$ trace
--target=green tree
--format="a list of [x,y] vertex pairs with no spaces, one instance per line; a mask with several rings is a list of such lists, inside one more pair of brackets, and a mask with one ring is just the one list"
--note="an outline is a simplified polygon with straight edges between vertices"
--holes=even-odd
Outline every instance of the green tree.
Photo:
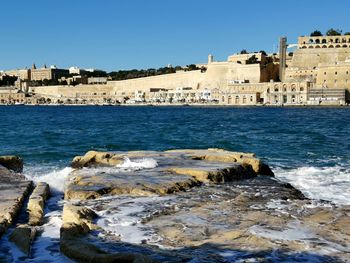
[[322,31],[317,30],[313,31],[310,35],[311,37],[315,37],[322,36],[324,35],[320,32]]
[[326,34],[328,36],[340,36],[342,32],[341,30],[337,29],[338,30],[332,28],[328,30]]
[[257,64],[258,62],[258,58],[254,55],[250,57],[246,62],[246,64]]
[[248,53],[246,49],[242,49],[244,50],[241,50],[240,54],[248,54]]
[[350,35],[350,32],[345,32],[344,35]]

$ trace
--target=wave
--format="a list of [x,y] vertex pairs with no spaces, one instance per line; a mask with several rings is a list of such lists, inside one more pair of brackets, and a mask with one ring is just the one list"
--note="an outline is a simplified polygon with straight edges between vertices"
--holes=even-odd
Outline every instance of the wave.
[[350,205],[350,170],[338,165],[330,167],[320,167],[306,166],[293,169],[288,169],[276,168],[275,173],[276,177],[291,184],[295,187],[300,190],[308,197],[314,199],[331,201],[337,204]]
[[65,184],[67,180],[69,175],[73,170],[71,167],[66,167],[62,169],[55,167],[29,167],[25,169],[24,174],[28,180],[32,180],[36,183],[40,182],[44,182],[49,184],[51,193],[55,194],[56,193],[63,193],[65,186]]
[[124,161],[122,164],[115,166],[119,168],[120,168],[136,170],[147,169],[149,169],[157,167],[158,165],[157,161],[155,159],[149,158],[136,159],[132,161],[128,158],[126,157],[125,156]]

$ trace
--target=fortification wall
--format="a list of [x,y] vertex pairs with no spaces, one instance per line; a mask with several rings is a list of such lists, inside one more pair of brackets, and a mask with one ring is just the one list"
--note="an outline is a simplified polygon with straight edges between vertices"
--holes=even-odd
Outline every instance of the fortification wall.
[[107,83],[112,86],[113,86],[114,90],[135,91],[139,91],[148,92],[151,88],[155,88],[172,89],[179,87],[197,87],[198,83],[202,81],[205,77],[205,73],[201,73],[200,69],[195,71],[192,71],[156,76],[119,81],[111,81]]
[[335,48],[329,49],[315,48],[310,49],[299,49],[295,51],[290,67],[293,68],[302,68],[309,69],[316,68],[321,63],[331,64],[335,64],[338,62],[344,62],[350,55],[350,48]]

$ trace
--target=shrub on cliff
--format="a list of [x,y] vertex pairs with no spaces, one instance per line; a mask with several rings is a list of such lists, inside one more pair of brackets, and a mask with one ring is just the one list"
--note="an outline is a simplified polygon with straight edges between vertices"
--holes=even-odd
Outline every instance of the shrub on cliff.
[[323,34],[318,30],[313,31],[310,35],[312,37],[323,36]]

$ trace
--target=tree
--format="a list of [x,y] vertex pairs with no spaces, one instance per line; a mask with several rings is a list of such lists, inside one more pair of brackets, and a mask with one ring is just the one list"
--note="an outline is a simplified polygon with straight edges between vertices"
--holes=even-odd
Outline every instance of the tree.
[[340,36],[342,32],[341,30],[337,29],[338,30],[332,28],[328,30],[326,34],[328,36]]
[[246,62],[246,64],[257,64],[258,62],[258,58],[254,55],[250,57]]
[[267,53],[263,50],[259,51],[259,53],[261,53],[266,56],[267,56]]
[[0,80],[0,86],[14,86],[15,82],[18,78],[19,77],[13,76],[4,75]]
[[315,37],[322,36],[324,35],[318,30],[313,31],[310,35],[311,37]]
[[346,32],[346,33],[343,34],[345,35],[350,35],[350,32]]
[[245,49],[244,49],[239,53],[242,54],[248,54],[247,50]]

